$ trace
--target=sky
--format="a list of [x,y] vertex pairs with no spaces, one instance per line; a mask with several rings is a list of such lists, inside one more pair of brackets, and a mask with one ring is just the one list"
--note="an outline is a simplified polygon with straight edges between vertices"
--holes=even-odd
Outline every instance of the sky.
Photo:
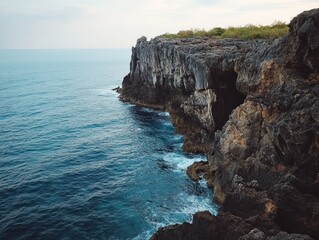
[[289,23],[292,18],[303,11],[319,7],[319,0],[184,0],[81,0],[0,0],[0,49],[32,49],[103,48],[129,48],[134,45],[139,37],[145,36],[149,39],[164,33],[175,33],[181,30],[200,28],[208,30],[215,27],[242,26],[248,24],[259,24],[264,25],[279,21]]

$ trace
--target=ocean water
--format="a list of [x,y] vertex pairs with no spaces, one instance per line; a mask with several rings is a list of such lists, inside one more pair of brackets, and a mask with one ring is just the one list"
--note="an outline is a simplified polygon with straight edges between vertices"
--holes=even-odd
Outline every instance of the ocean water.
[[148,239],[160,226],[187,221],[191,221],[191,215],[200,210],[208,210],[216,214],[216,208],[211,201],[212,196],[205,182],[194,183],[187,178],[185,170],[192,162],[205,159],[202,155],[186,155],[181,150],[182,136],[176,134],[167,113],[138,107],[131,104],[120,102],[112,88],[120,85],[123,77],[129,70],[130,50],[0,50],[0,239]]

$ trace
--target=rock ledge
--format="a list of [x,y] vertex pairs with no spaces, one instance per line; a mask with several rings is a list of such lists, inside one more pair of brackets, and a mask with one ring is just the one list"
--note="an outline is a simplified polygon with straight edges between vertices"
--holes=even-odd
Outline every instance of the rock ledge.
[[167,39],[158,37],[148,42],[145,37],[139,39],[133,49],[129,75],[124,78],[120,96],[123,101],[129,101],[140,105],[169,111],[174,125],[179,133],[185,135],[183,150],[193,152],[206,152],[208,157],[208,164],[198,162],[188,169],[188,173],[194,180],[198,180],[197,173],[205,175],[214,191],[214,199],[222,205],[218,216],[213,216],[208,212],[199,212],[194,215],[193,222],[161,228],[153,235],[151,239],[240,239],[244,240],[257,239],[275,240],[280,239],[319,239],[319,9],[314,9],[300,14],[291,21],[289,35],[269,42],[261,40],[245,41],[233,39],[211,39],[203,38],[181,39]]

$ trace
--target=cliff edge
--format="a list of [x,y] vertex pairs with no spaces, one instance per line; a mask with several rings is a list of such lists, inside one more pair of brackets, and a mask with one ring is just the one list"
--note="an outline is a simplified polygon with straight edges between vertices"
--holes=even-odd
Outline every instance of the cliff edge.
[[185,136],[183,150],[191,152],[206,152],[208,157],[208,165],[198,163],[189,168],[188,174],[196,181],[196,173],[206,170],[206,179],[214,190],[215,200],[221,204],[221,209],[217,216],[212,216],[208,211],[195,214],[192,224],[174,225],[159,229],[152,239],[283,239],[319,239],[319,8],[301,13],[289,23],[290,30],[287,36],[273,40],[252,40],[195,38],[183,39],[170,39],[158,37],[148,42],[145,37],[140,38],[132,51],[130,71],[123,81],[120,97],[123,101],[129,101],[139,105],[167,110],[177,131]]

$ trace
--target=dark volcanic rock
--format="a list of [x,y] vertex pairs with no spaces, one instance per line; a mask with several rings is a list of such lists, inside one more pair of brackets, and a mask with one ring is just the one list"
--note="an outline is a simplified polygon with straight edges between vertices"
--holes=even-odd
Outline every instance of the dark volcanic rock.
[[[160,228],[157,233],[152,236],[151,240],[177,239],[190,240],[204,240],[217,239],[221,240],[232,239],[239,239],[239,237],[243,235],[248,234],[252,226],[249,224],[244,222],[239,218],[231,214],[227,213],[220,213],[218,217],[211,215],[208,211],[196,213],[193,217],[193,224],[185,223],[181,225],[176,225]],[[232,229],[232,231],[228,231],[227,229]]]
[[121,94],[121,99],[146,106],[168,110],[177,131],[185,135],[184,151],[207,152],[209,168],[202,163],[195,164],[188,169],[188,173],[194,180],[198,180],[198,172],[206,175],[214,189],[215,200],[221,204],[221,212],[215,217],[207,213],[195,213],[193,222],[161,228],[152,239],[312,239],[319,239],[319,74],[319,8],[299,14],[291,21],[289,35],[270,41],[257,40],[249,41],[230,39],[209,39],[205,38],[177,39],[156,38],[150,41],[140,38],[132,51],[131,72],[124,78]]
[[[310,19],[317,19],[319,15],[319,10],[315,9],[301,14],[290,22],[290,33],[284,38],[275,40],[273,44],[269,46],[264,55],[257,53],[254,60],[251,56],[242,60],[243,64],[238,67],[239,75],[238,84],[247,90],[247,98],[245,102],[234,110],[221,132],[215,133],[215,141],[208,157],[209,162],[214,171],[215,198],[224,205],[222,209],[228,210],[244,218],[257,214],[273,218],[276,223],[282,230],[292,233],[305,233],[319,239],[318,191],[319,153],[318,136],[319,124],[316,112],[319,102],[313,91],[319,82],[318,67],[318,56],[319,51],[312,46],[312,42],[300,35],[300,28]],[[260,63],[258,68],[253,71],[249,66],[256,65],[256,61]],[[241,78],[241,72],[245,66],[247,77]]]

